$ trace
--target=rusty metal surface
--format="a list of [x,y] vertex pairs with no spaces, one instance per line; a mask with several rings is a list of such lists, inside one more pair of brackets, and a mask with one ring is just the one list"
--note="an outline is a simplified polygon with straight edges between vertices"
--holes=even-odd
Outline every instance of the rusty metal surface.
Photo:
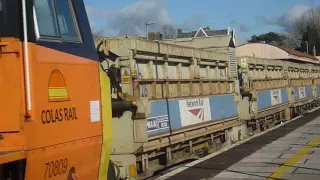
[[181,179],[186,180],[198,180],[207,178],[211,178],[215,176],[241,160],[257,151],[257,150],[274,141],[288,134],[298,128],[302,126],[320,116],[320,110],[317,110],[297,120],[291,122],[285,125],[267,133],[259,137],[253,139],[245,143],[227,151],[187,169],[167,179],[170,180],[177,180]]

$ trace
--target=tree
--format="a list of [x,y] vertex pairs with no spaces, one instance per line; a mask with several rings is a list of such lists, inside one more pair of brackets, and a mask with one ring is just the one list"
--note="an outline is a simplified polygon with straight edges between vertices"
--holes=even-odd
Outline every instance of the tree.
[[289,41],[294,45],[296,50],[303,52],[307,52],[307,48],[309,54],[313,55],[313,47],[317,47],[315,48],[319,50],[318,51],[316,55],[320,55],[319,51],[320,49],[320,8],[311,8],[310,10],[305,13],[299,18],[294,21],[292,31],[290,32],[290,36]]
[[139,27],[138,27],[134,24],[130,22],[128,22],[127,24],[126,22],[125,31],[125,35],[131,37],[140,37],[141,35],[141,31]]
[[247,41],[251,43],[258,42],[265,42],[265,43],[274,45],[279,46],[283,46],[287,47],[288,46],[286,41],[287,37],[284,35],[277,33],[273,32],[269,32],[264,34],[258,35],[254,35],[250,38],[252,39]]
[[94,30],[93,28],[92,33],[92,35],[94,39],[103,37],[103,30],[102,29],[100,30]]
[[161,40],[162,39],[161,36],[160,32],[149,32],[148,35],[148,39],[151,40]]
[[163,38],[168,39],[173,39],[177,37],[177,32],[175,28],[174,29],[173,25],[169,24],[166,24],[161,27],[161,32],[163,36]]

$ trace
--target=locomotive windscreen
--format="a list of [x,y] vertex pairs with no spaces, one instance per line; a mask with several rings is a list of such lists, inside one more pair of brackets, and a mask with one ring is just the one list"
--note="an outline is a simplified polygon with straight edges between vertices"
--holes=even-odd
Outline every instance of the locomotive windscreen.
[[20,37],[20,28],[21,22],[20,24],[21,10],[20,11],[21,4],[19,0],[0,0],[0,37]]

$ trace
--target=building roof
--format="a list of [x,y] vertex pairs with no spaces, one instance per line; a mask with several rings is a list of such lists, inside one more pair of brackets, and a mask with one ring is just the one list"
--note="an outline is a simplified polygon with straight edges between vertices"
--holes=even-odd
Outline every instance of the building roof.
[[262,58],[271,59],[289,59],[308,62],[317,63],[319,63],[319,59],[314,56],[304,53],[291,49],[283,47],[277,46],[272,45],[264,43],[247,43],[236,47],[236,52],[237,56],[249,56]]
[[223,49],[230,47],[236,48],[235,47],[235,35],[234,30],[230,32],[230,28],[226,29],[218,30],[211,30],[209,27],[205,28],[201,28],[201,27],[196,31],[189,32],[183,33],[182,29],[178,29],[178,35],[176,39],[171,39],[163,40],[167,43],[180,45],[210,50]]
[[209,36],[213,36],[224,35],[228,35],[228,30],[226,29],[222,30],[205,30],[206,34]]
[[185,32],[181,33],[178,33],[177,38],[187,38],[194,37],[197,32],[198,31],[191,31],[193,32],[189,32],[183,33]]
[[177,37],[180,38],[187,38],[196,37],[211,36],[228,35],[230,35],[230,31],[229,29],[215,30],[210,29],[209,27],[203,28],[200,27],[197,31],[185,32],[184,33],[181,29],[177,31],[179,32],[178,33]]
[[308,54],[298,51],[297,51],[293,49],[283,47],[277,46],[279,48],[285,51],[290,54],[301,57],[303,57],[315,60],[319,60],[318,58],[312,55]]

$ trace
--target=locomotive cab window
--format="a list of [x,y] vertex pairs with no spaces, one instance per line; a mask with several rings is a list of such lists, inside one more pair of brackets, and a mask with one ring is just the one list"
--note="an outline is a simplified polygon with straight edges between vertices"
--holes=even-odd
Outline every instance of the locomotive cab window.
[[13,37],[20,38],[20,19],[21,15],[20,8],[18,1],[8,0],[0,0],[0,37]]
[[3,5],[2,0],[0,0],[0,11],[1,15],[3,12],[2,3]]
[[37,38],[44,39],[59,40],[73,42],[81,42],[80,34],[72,3],[70,0],[34,0],[34,8],[35,26],[36,34]]

